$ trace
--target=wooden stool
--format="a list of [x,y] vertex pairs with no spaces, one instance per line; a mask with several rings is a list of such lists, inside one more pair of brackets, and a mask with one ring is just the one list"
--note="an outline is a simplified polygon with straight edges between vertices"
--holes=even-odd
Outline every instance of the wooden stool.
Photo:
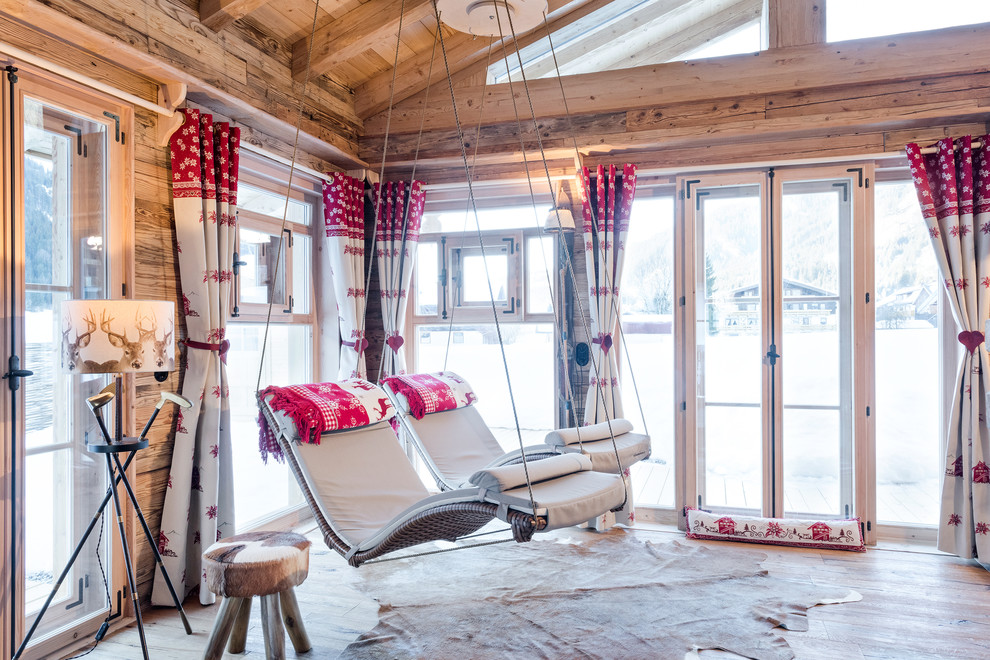
[[207,585],[212,592],[223,598],[204,655],[204,660],[220,659],[229,635],[229,653],[244,652],[252,598],[260,595],[263,633],[267,660],[282,660],[285,656],[284,629],[288,633],[297,654],[310,650],[311,644],[305,630],[294,591],[294,586],[301,584],[308,575],[310,541],[299,534],[261,531],[233,536],[217,542],[203,553],[203,564]]

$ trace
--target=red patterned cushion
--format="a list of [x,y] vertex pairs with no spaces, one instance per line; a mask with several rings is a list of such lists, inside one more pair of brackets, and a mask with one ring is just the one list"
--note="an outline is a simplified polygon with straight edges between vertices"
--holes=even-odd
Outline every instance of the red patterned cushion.
[[[301,439],[306,442],[318,444],[320,435],[325,432],[365,426],[392,418],[394,410],[383,390],[366,380],[355,378],[337,382],[297,385],[283,387],[269,386],[260,393],[261,399],[267,402],[272,411],[282,411],[292,420]],[[265,415],[259,415],[260,449],[264,460],[270,452],[281,462],[281,452],[273,431],[269,427]]]
[[427,414],[469,406],[476,402],[477,398],[468,382],[449,370],[430,374],[409,374],[385,378],[382,382],[387,385],[395,393],[405,397],[410,414],[417,419],[421,419]]
[[866,550],[859,519],[833,519],[807,520],[768,518],[730,514],[718,514],[693,508],[687,508],[687,537],[696,539],[737,541],[814,548],[858,551],[862,552]]

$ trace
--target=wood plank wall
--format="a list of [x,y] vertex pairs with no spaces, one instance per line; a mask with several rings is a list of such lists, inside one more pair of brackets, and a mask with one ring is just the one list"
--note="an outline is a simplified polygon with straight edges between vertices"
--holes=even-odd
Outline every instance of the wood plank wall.
[[[134,149],[135,155],[134,297],[176,301],[176,341],[186,337],[181,301],[178,264],[170,191],[170,174],[167,148],[156,145],[158,115],[140,108],[135,111]],[[149,433],[150,447],[136,456],[136,489],[139,502],[153,532],[158,533],[173,447],[176,406],[165,406]],[[165,383],[157,383],[151,374],[138,374],[135,379],[135,396],[133,400],[133,417],[140,426],[150,416],[162,390],[180,391],[180,372],[177,368]],[[153,555],[139,529],[136,535],[136,568],[139,596],[145,601],[149,600],[155,565]],[[177,363],[183,356],[182,344],[177,344]]]

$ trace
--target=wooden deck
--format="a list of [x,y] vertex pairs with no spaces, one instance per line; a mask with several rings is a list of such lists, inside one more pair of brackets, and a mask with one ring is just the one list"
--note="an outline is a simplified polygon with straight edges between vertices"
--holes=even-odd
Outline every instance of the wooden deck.
[[[798,658],[805,660],[868,659],[879,660],[933,660],[945,658],[990,658],[990,574],[976,564],[945,555],[880,549],[860,553],[757,546],[769,556],[764,566],[773,576],[849,586],[863,595],[863,601],[835,606],[814,608],[809,612],[810,628],[807,632],[781,631]],[[309,579],[298,589],[300,605],[314,649],[299,658],[334,659],[348,643],[377,623],[377,603],[349,587],[360,569],[349,568],[339,556],[323,547],[317,534],[309,533],[314,542]],[[146,629],[152,657],[158,660],[182,660],[201,657],[217,607],[202,607],[191,599],[186,606],[195,634],[186,637],[174,610],[154,608],[146,613]],[[87,658],[91,660],[116,660],[140,657],[137,633],[133,626],[110,634]],[[224,659],[264,658],[259,611],[253,611],[245,655],[224,654]],[[636,528],[635,535],[660,542],[684,537],[679,533],[658,528]],[[701,659],[736,657],[719,652],[702,653]],[[698,542],[726,547],[744,547],[732,543]],[[289,644],[286,657],[296,657]],[[479,552],[479,570],[485,560]]]

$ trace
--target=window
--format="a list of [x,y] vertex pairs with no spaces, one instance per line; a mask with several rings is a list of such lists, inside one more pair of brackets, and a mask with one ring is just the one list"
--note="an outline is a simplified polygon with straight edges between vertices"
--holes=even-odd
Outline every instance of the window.
[[[314,282],[314,220],[320,208],[318,181],[294,174],[291,192],[286,185],[288,170],[243,152],[238,190],[238,230],[233,312],[226,332],[231,344],[227,363],[234,448],[235,527],[240,532],[299,510],[303,498],[286,466],[270,460],[266,466],[260,459],[257,444],[257,405],[255,396],[261,350],[265,347],[261,387],[318,381],[316,340],[316,310]],[[271,322],[265,333],[270,301],[272,305]],[[282,228],[283,213],[287,221]]]
[[875,190],[876,388],[876,460],[877,518],[879,522],[914,525],[937,525],[940,499],[940,440],[943,436],[939,415],[945,385],[940,366],[940,328],[944,314],[941,309],[942,287],[934,254],[922,223],[913,181],[878,182]]
[[[519,422],[527,442],[541,442],[546,432],[556,426],[557,396],[555,375],[559,341],[554,325],[554,310],[552,300],[556,300],[557,244],[555,237],[532,227],[545,219],[550,206],[529,206],[479,209],[478,219],[483,231],[481,239],[474,229],[474,214],[437,212],[425,213],[415,269],[409,333],[414,342],[411,369],[422,372],[450,369],[469,380],[479,397],[478,408],[506,451],[519,447],[503,365],[502,346],[508,364]],[[492,298],[501,328],[501,338],[493,320]]]
[[924,0],[873,0],[866,2],[859,0],[826,0],[826,34],[828,42],[938,29],[986,22],[990,21],[990,5],[984,0],[945,0],[935,3]]
[[621,317],[622,339],[620,346],[622,361],[620,373],[625,413],[637,432],[644,432],[636,398],[641,402],[652,441],[651,459],[634,464],[631,472],[636,491],[636,505],[674,507],[674,323],[674,200],[672,190],[652,197],[639,190],[632,209],[621,293]]

